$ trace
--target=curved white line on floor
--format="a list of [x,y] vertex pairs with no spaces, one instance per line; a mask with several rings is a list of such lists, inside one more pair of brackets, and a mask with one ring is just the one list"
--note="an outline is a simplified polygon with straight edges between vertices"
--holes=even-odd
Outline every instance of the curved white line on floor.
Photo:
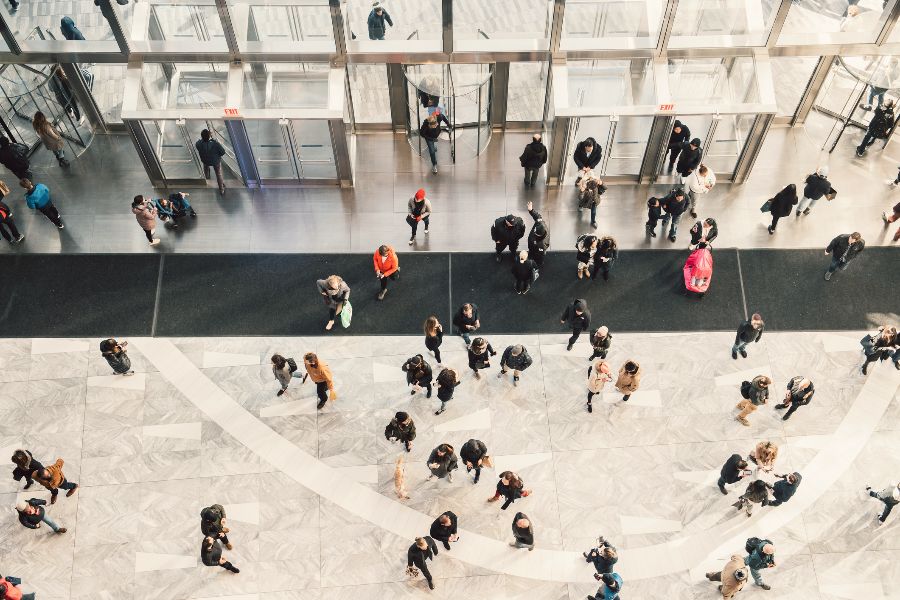
[[[433,518],[382,495],[304,452],[250,414],[194,366],[169,340],[139,338],[129,340],[183,395],[227,432],[264,460],[302,485],[344,509],[386,530],[409,540],[428,531]],[[625,550],[620,555],[618,570],[626,580],[646,579],[687,570],[695,572],[706,563],[727,557],[743,545],[748,535],[767,536],[795,518],[817,500],[852,463],[867,441],[893,397],[900,380],[889,368],[875,369],[832,438],[841,441],[820,451],[804,470],[803,484],[790,502],[776,509],[761,510],[751,519],[739,516],[709,530],[660,544]],[[453,557],[475,566],[515,576],[546,581],[593,583],[592,571],[578,552],[536,549],[533,553],[510,550],[506,542],[463,530],[460,541],[453,549]],[[397,556],[398,565],[405,558]]]

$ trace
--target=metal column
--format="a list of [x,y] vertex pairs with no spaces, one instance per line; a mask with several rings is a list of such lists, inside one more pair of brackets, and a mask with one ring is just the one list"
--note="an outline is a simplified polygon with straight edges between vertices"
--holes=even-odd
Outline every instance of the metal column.
[[639,173],[639,183],[644,184],[655,183],[662,166],[668,146],[669,139],[674,121],[674,115],[655,116],[651,128],[647,146]]
[[352,170],[350,157],[349,146],[347,140],[347,129],[343,119],[329,119],[329,129],[331,137],[335,163],[336,167],[337,178],[342,188],[349,188],[353,186]]
[[819,60],[809,80],[796,110],[790,122],[791,127],[804,124],[807,117],[837,56],[830,56],[822,56]]
[[559,52],[560,43],[563,32],[563,27],[565,15],[565,0],[554,0],[553,11],[550,32],[550,52],[555,53]]
[[568,142],[570,135],[570,130],[573,124],[573,120],[568,117],[554,117],[550,129],[550,146],[548,150],[548,160],[546,164],[547,172],[547,184],[553,186],[559,186],[563,182],[568,155]]
[[10,51],[14,54],[18,55],[22,53],[21,47],[19,45],[12,30],[2,13],[0,13],[0,37],[2,37]]
[[442,16],[442,49],[444,53],[450,55],[453,51],[453,4],[452,0],[441,0]]
[[655,56],[661,56],[666,52],[671,34],[678,5],[678,0],[667,0],[665,6],[660,24],[660,28],[655,51]]
[[226,0],[215,0],[216,9],[223,29],[223,33],[229,52],[231,62],[240,61],[240,51],[230,12]]
[[[395,63],[387,63],[392,130],[396,133],[405,133],[407,128],[409,115],[408,112],[405,75],[403,71],[403,65]],[[418,126],[418,122],[409,126]]]
[[126,61],[132,50],[124,27],[122,18],[119,12],[117,5],[110,0],[97,0],[101,13],[108,23],[121,52],[125,55]]
[[753,125],[750,129],[747,136],[747,140],[737,162],[733,175],[732,182],[736,184],[742,184],[748,176],[762,147],[767,134],[774,119],[775,114],[761,114],[756,117]]
[[490,109],[491,123],[493,130],[504,130],[506,125],[510,63],[504,62],[502,63],[495,63],[492,75]]

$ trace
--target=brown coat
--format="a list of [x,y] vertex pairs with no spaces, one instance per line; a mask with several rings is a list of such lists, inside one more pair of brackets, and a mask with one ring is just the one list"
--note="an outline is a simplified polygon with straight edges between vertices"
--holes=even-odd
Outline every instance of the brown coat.
[[778,455],[778,449],[777,445],[773,444],[767,449],[766,446],[766,442],[759,442],[756,446],[753,455],[756,459],[758,465],[763,468],[768,469],[772,468]]
[[321,360],[318,360],[317,366],[315,368],[311,367],[309,363],[304,360],[304,366],[311,380],[315,383],[326,382],[329,391],[334,391],[332,376],[329,366]]
[[731,560],[726,564],[722,570],[721,575],[722,586],[721,590],[722,596],[725,600],[730,600],[742,589],[746,580],[740,581],[736,580],[734,576],[734,571],[745,567],[744,558],[738,555],[732,555]]
[[62,150],[64,145],[61,137],[54,127],[49,122],[40,128],[34,127],[37,134],[41,139],[44,145],[48,150],[55,151]]
[[62,469],[64,463],[63,459],[59,458],[54,464],[46,468],[49,474],[48,478],[41,477],[41,471],[34,471],[32,474],[32,478],[49,490],[57,489],[65,479]]
[[633,375],[626,372],[623,364],[618,373],[618,377],[615,386],[618,391],[624,394],[630,394],[638,390],[640,385],[640,381],[642,373],[639,364],[638,369]]

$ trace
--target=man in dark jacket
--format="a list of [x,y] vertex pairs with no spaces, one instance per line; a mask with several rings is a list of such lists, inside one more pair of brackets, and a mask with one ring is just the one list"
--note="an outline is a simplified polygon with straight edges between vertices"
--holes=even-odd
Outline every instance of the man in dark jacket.
[[375,2],[367,20],[368,34],[370,40],[385,40],[386,26],[393,26],[392,20],[388,12],[381,6],[379,2]]
[[759,540],[757,544],[750,549],[750,553],[745,559],[745,563],[749,568],[755,584],[765,590],[769,590],[772,588],[763,582],[761,575],[759,571],[763,569],[773,568],[776,566],[774,558],[775,548],[773,544],[768,540]]
[[590,327],[590,313],[588,309],[586,300],[582,299],[575,299],[573,303],[567,306],[560,319],[561,324],[568,324],[572,329],[573,333],[568,342],[567,351],[570,351],[580,335],[584,331],[588,331]]
[[811,174],[806,178],[803,193],[804,197],[797,206],[796,216],[802,215],[808,215],[816,202],[832,190],[831,185],[827,178],[829,171],[828,166],[822,166],[817,169],[815,173]]
[[210,537],[216,540],[221,540],[227,549],[232,550],[233,546],[228,539],[227,534],[230,530],[225,524],[226,517],[224,507],[219,504],[214,504],[201,510],[201,531],[204,536]]
[[613,572],[613,566],[618,562],[617,549],[611,544],[601,535],[598,539],[598,546],[587,552],[582,553],[586,561],[592,563],[597,571],[594,575],[595,579],[600,580],[602,575]]
[[386,439],[392,442],[399,441],[403,443],[407,452],[411,452],[412,443],[416,436],[416,430],[415,425],[411,417],[405,412],[396,412],[394,417],[386,427],[384,434]]
[[746,347],[750,342],[759,343],[764,330],[764,321],[759,313],[754,313],[749,321],[745,320],[741,322],[737,330],[736,337],[731,352],[732,358],[736,360],[739,352],[742,357],[747,358]]
[[667,151],[669,154],[668,171],[672,170],[678,157],[682,150],[683,146],[690,138],[691,133],[688,127],[680,122],[679,120],[675,120],[668,144]]
[[216,140],[212,139],[211,132],[207,129],[201,130],[201,139],[196,142],[195,145],[199,157],[204,167],[204,175],[207,180],[210,176],[210,169],[213,169],[216,175],[220,195],[224,195],[225,191],[225,187],[221,163],[222,159],[226,152],[223,146]]
[[525,231],[524,219],[511,214],[504,217],[497,218],[491,228],[491,235],[492,239],[495,243],[496,261],[501,262],[501,256],[504,249],[508,247],[515,260],[520,239],[524,237]]
[[2,164],[15,175],[17,179],[33,179],[28,158],[28,147],[22,144],[9,142],[11,141],[4,136],[0,136],[0,164]]
[[670,193],[660,200],[661,207],[664,212],[662,220],[662,229],[665,231],[670,219],[672,223],[669,232],[668,239],[672,242],[676,242],[677,231],[678,225],[682,217],[688,206],[688,202],[683,189],[679,187],[673,189]]
[[579,169],[575,184],[577,186],[586,172],[592,170],[599,164],[602,154],[602,150],[597,144],[593,137],[588,137],[583,141],[578,143],[575,151],[573,155],[574,160]]
[[877,139],[886,139],[890,134],[895,122],[893,110],[893,100],[887,99],[881,107],[876,108],[873,116],[869,124],[866,132],[860,144],[856,150],[856,156],[862,157],[870,145]]
[[476,332],[480,327],[480,323],[477,304],[472,303],[467,303],[462,305],[453,318],[453,324],[457,329],[458,334],[462,337],[468,347],[471,343],[470,334]]
[[445,549],[450,550],[450,542],[458,540],[457,527],[457,517],[452,511],[446,511],[434,520],[430,528],[430,536],[434,539],[442,542]]
[[596,279],[597,273],[602,273],[603,279],[608,282],[610,271],[618,256],[617,245],[615,239],[609,236],[604,236],[600,238],[593,260],[593,271],[590,276],[592,280]]
[[796,376],[788,381],[786,394],[782,403],[775,405],[774,409],[783,409],[788,408],[787,412],[781,419],[787,421],[790,417],[800,406],[809,404],[815,392],[814,386],[810,379],[800,376]]
[[486,445],[483,441],[475,439],[469,439],[460,449],[460,457],[465,465],[468,472],[475,471],[474,479],[473,483],[477,484],[480,478],[481,470],[484,461],[488,458]]
[[650,236],[655,238],[657,236],[655,229],[661,216],[662,212],[661,204],[659,199],[655,197],[650,197],[647,202],[648,212],[648,219],[645,225],[646,231]]
[[519,158],[521,166],[524,168],[525,174],[524,182],[526,187],[530,186],[534,188],[541,166],[547,162],[547,150],[545,146],[541,141],[541,133],[534,134],[532,142],[526,146],[522,154]]
[[523,513],[519,512],[515,516],[512,522],[512,529],[515,540],[508,545],[517,548],[527,548],[532,552],[534,549],[534,537],[532,524],[527,516]]
[[748,464],[739,454],[733,454],[726,462],[721,469],[717,485],[723,495],[727,495],[728,491],[725,488],[725,484],[733,484],[738,483],[741,479],[750,474],[747,470]]
[[854,232],[850,234],[844,234],[836,236],[828,245],[825,252],[826,255],[832,254],[832,261],[824,276],[824,280],[828,281],[836,270],[845,270],[851,261],[860,253],[864,250],[865,243],[859,232]]
[[44,508],[46,501],[42,499],[32,498],[25,501],[20,501],[15,506],[20,524],[29,529],[35,529],[39,528],[42,522],[47,524],[54,532],[59,534],[66,533],[67,529],[63,527],[59,527],[55,522],[48,517]]
[[612,337],[607,326],[601,326],[591,335],[591,343],[593,348],[592,355],[587,359],[590,361],[597,357],[605,360],[611,344]]
[[17,244],[24,240],[24,235],[20,233],[17,227],[10,207],[6,204],[0,201],[0,235],[11,244]]
[[528,239],[529,258],[534,261],[539,269],[543,266],[546,253],[550,246],[550,238],[549,229],[541,214],[533,209],[533,203],[529,201],[527,205],[528,212],[534,220],[534,224],[529,234]]
[[696,169],[700,164],[702,157],[702,148],[700,147],[701,141],[699,138],[695,138],[688,142],[682,143],[682,150],[677,162],[677,172],[682,178],[686,177]]
[[30,451],[23,449],[16,449],[11,458],[11,460],[16,466],[13,471],[13,477],[15,481],[20,481],[23,477],[26,483],[23,490],[29,489],[35,481],[31,476],[32,472],[43,470],[44,466],[38,461],[34,459]]
[[524,346],[518,344],[508,346],[503,353],[500,363],[500,372],[497,378],[502,378],[509,370],[513,370],[513,384],[516,386],[520,378],[520,373],[530,367],[533,361]]
[[413,544],[409,547],[407,555],[407,570],[414,566],[420,570],[426,579],[430,589],[434,589],[433,579],[427,567],[426,560],[431,559],[438,554],[438,549],[436,544],[430,536],[416,538]]
[[795,493],[800,484],[802,477],[797,471],[786,475],[778,475],[779,479],[773,484],[773,490],[774,500],[769,502],[769,506],[778,506],[788,501]]

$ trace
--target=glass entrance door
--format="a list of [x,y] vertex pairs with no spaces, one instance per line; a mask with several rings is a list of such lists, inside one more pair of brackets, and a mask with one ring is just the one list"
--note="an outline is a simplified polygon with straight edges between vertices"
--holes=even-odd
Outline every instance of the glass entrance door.
[[204,180],[203,169],[198,157],[194,149],[194,143],[187,131],[184,123],[173,120],[145,120],[140,122],[145,134],[152,145],[166,180],[190,180],[197,183]]
[[[748,134],[754,123],[757,115],[753,114],[733,115],[676,115],[672,121],[679,121],[690,130],[688,140],[699,138],[703,149],[701,162],[711,169],[721,179],[727,181],[732,177],[739,158],[748,139]],[[675,168],[669,169],[670,154],[666,152],[659,161],[657,183],[678,183],[677,160]]]
[[314,180],[334,181],[337,176],[333,145],[328,121],[279,119],[262,121],[243,121],[260,182],[264,184],[293,183]]

